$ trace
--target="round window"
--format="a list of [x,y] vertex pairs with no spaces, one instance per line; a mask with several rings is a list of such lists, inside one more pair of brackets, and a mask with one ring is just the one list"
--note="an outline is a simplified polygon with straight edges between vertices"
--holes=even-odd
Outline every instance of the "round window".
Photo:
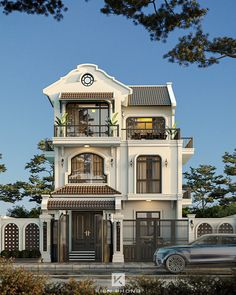
[[91,74],[87,73],[83,75],[81,79],[82,84],[85,86],[91,86],[93,84],[94,80],[94,78]]

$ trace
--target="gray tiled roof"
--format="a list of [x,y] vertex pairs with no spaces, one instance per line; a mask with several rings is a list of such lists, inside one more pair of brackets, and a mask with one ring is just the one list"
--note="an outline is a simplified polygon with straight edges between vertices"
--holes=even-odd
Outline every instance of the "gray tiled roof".
[[50,210],[71,210],[75,209],[92,210],[106,210],[104,209],[114,210],[115,208],[115,200],[57,200],[49,199],[47,207]]
[[129,87],[133,89],[133,94],[129,96],[129,100],[128,105],[133,106],[146,106],[144,105],[151,106],[149,105],[158,106],[171,106],[171,102],[168,91],[167,86],[131,86]]
[[111,92],[76,92],[65,92],[61,93],[60,99],[112,99],[113,97],[113,93]]
[[52,195],[107,195],[122,194],[108,185],[90,185],[92,186],[86,185],[66,185],[62,187],[57,189],[53,192],[52,191]]

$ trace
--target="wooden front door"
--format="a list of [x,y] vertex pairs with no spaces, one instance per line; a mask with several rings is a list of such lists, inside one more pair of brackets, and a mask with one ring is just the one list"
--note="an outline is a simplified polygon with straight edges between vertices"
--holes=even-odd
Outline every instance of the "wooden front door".
[[72,251],[88,250],[94,250],[95,248],[95,242],[94,221],[94,213],[88,212],[73,212],[72,215]]
[[91,261],[92,259],[95,261],[102,261],[102,241],[103,231],[102,212],[85,212],[73,211],[72,214],[72,252],[77,253],[81,260],[86,260]]

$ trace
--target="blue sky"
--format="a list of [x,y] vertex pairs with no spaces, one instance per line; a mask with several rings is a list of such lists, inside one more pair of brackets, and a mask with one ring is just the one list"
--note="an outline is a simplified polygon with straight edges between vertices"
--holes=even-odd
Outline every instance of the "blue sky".
[[[69,10],[62,21],[58,23],[52,19],[39,16],[31,16],[17,13],[7,16],[0,14],[0,78],[1,87],[0,100],[1,104],[0,151],[3,155],[3,161],[7,167],[8,171],[0,176],[0,182],[4,183],[27,179],[27,174],[24,170],[24,165],[37,151],[37,142],[42,138],[51,137],[53,130],[53,111],[47,99],[42,93],[42,89],[58,79],[81,63],[94,63],[125,84],[162,84],[172,80],[177,102],[177,121],[183,136],[193,136],[196,153],[188,165],[197,166],[202,163],[215,165],[222,172],[221,156],[226,151],[232,151],[236,146],[235,120],[236,104],[235,86],[236,78],[236,61],[232,59],[224,59],[220,65],[213,66],[207,69],[200,69],[195,66],[185,68],[168,62],[162,59],[163,54],[173,45],[177,37],[174,33],[166,44],[151,42],[145,30],[122,17],[106,17],[99,12],[102,1],[70,1],[68,3]],[[221,0],[208,0],[210,11],[205,24],[206,29],[214,36],[226,34],[236,38],[235,18],[236,2],[232,0],[227,0],[227,5],[223,5]],[[2,203],[0,213],[4,213],[11,205]]]

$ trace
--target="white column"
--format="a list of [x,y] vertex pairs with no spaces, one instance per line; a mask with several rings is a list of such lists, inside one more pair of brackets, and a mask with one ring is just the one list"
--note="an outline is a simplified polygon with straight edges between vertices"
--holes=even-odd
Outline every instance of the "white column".
[[179,197],[178,195],[178,199],[176,201],[176,219],[182,219],[182,197]]
[[[43,262],[51,262],[51,222],[52,216],[47,214],[43,214],[39,216],[40,222],[40,249],[41,255]],[[46,222],[47,228],[46,226],[47,231],[46,240],[47,238],[46,249],[44,246],[45,243],[44,238],[44,222]]]
[[189,236],[189,243],[195,240],[195,214],[189,214],[187,215],[188,219],[188,223],[189,227],[188,226],[189,233],[188,238]]
[[[124,262],[123,247],[123,215],[122,215],[118,213],[113,215],[113,253],[112,262],[115,263],[120,263]],[[117,225],[119,225],[120,230],[119,235],[119,239],[117,239]],[[118,245],[117,243],[119,242],[120,244]]]

